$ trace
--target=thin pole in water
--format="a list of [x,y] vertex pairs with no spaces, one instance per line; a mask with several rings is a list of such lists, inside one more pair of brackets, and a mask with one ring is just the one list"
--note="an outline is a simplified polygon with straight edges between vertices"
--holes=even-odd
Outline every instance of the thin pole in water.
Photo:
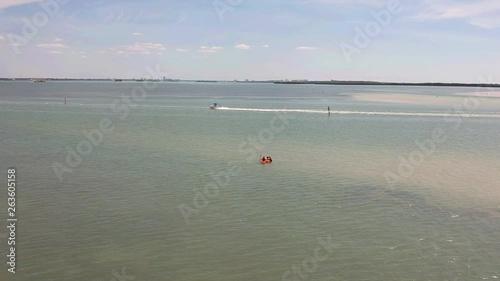
[[330,107],[328,105],[328,116],[331,116]]
[[67,98],[65,96],[64,101],[65,106],[67,103]]

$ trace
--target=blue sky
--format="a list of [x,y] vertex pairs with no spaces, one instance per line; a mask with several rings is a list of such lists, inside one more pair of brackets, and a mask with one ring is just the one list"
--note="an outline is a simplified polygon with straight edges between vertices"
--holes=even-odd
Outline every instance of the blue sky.
[[[148,66],[154,68],[158,65],[173,78],[190,79],[258,79],[365,80],[422,82],[427,81],[459,82],[480,82],[480,77],[500,77],[500,1],[482,0],[453,1],[449,0],[267,0],[145,0],[141,1],[123,0],[96,1],[58,0],[0,0],[0,77],[80,77],[85,78],[146,77]],[[355,38],[359,32],[366,34],[367,26],[372,29],[363,44],[356,44]],[[384,21],[377,21],[374,14],[385,15]],[[51,3],[58,3],[47,11],[42,7]],[[30,23],[35,27],[36,31],[29,30]]]

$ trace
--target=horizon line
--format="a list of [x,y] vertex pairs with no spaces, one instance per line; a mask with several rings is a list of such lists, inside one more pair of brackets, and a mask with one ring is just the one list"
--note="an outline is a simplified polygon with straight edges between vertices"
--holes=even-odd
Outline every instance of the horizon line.
[[297,79],[271,79],[267,80],[235,79],[230,80],[226,79],[184,79],[162,78],[151,79],[137,78],[63,78],[53,77],[49,78],[33,77],[0,77],[0,81],[34,81],[38,80],[51,81],[62,81],[66,80],[75,81],[113,81],[117,82],[124,81],[143,82],[150,81],[161,82],[223,82],[246,83],[264,83],[310,85],[387,85],[402,86],[406,85],[411,86],[455,86],[496,87],[500,87],[500,84],[496,83],[480,83],[458,82],[392,82],[384,81],[362,80],[319,80]]

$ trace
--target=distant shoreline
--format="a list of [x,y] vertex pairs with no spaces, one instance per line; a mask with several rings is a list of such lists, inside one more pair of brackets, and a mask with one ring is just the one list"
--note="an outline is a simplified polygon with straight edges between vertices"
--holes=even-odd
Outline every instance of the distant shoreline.
[[369,86],[412,86],[435,87],[481,87],[496,88],[500,88],[500,84],[492,84],[470,83],[441,83],[437,82],[417,83],[390,82],[362,81],[278,81],[274,84],[283,84],[306,85],[346,85]]
[[161,80],[159,79],[92,79],[67,78],[0,78],[0,82],[5,81],[33,81],[37,82],[42,81],[49,81],[62,82],[66,81],[73,82],[148,82],[183,82],[206,83],[264,83],[275,84],[298,85],[340,85],[363,86],[411,86],[434,87],[473,87],[496,88],[500,88],[500,84],[468,83],[454,83],[432,82],[417,83],[399,82],[387,82],[365,81],[342,81],[338,80],[324,81],[308,81],[302,80],[298,81],[294,80],[290,81],[284,80],[268,80],[264,81],[254,80],[192,80],[170,79]]

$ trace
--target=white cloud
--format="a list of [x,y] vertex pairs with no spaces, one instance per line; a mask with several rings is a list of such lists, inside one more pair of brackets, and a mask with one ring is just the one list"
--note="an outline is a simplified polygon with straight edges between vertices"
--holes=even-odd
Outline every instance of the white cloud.
[[42,48],[53,48],[58,49],[69,48],[69,47],[63,44],[55,43],[57,44],[38,44],[35,46]]
[[[490,29],[500,28],[500,1],[488,0],[470,0],[466,1],[448,0],[420,0],[416,1],[399,1],[404,3],[404,9],[407,14],[412,14],[409,18],[423,21],[436,20],[461,20],[475,26]],[[301,4],[326,5],[343,5],[364,4],[381,8],[387,6],[390,0],[301,0]]]
[[132,33],[132,35],[137,36],[143,36],[143,34],[142,33],[134,32],[136,33]]
[[212,46],[214,47],[205,46],[201,46],[198,51],[198,52],[207,53],[214,53],[222,50],[223,48],[224,47]]
[[178,52],[186,52],[190,50],[186,49],[179,48],[175,50]]
[[60,54],[63,52],[59,51],[49,51],[50,54]]
[[267,45],[262,45],[263,48],[269,48],[270,46],[266,44]]
[[60,42],[64,41],[64,40],[60,38],[56,38],[55,41],[56,42]]
[[106,50],[102,50],[101,53],[111,53],[120,55],[143,54],[150,54],[153,52],[157,52],[155,53],[161,52],[167,49],[166,46],[160,43],[155,43],[151,42],[147,43],[141,43],[137,42],[136,44],[130,45],[119,46],[107,48]]
[[159,43],[155,43],[149,42],[151,43],[135,43],[134,45],[128,46],[125,47],[125,50],[127,50],[133,53],[134,52],[138,52],[142,53],[151,51],[152,50],[157,51],[161,51],[166,50],[166,48],[163,44]]
[[320,48],[308,46],[299,46],[301,47],[297,47],[296,49],[302,51],[312,51],[317,50]]
[[495,29],[500,27],[500,18],[496,18],[493,17],[489,18],[474,18],[469,20],[469,23],[473,25],[487,29]]
[[5,8],[17,6],[31,3],[38,2],[43,1],[41,0],[3,0],[1,1],[0,2],[0,10]]
[[0,35],[0,42],[4,41],[7,39],[5,37]]
[[500,21],[499,17],[500,7],[500,1],[480,0],[473,3],[467,3],[445,0],[427,1],[425,7],[427,7],[415,15],[412,19],[420,20],[424,21],[429,20],[463,20],[472,25],[488,29],[492,29],[500,27]]
[[248,50],[252,48],[252,46],[244,44],[238,44],[234,46],[237,49],[244,50]]
[[350,5],[355,4],[364,4],[373,6],[380,7],[387,5],[388,1],[386,0],[305,0],[301,3],[308,4],[331,4],[333,5],[346,4]]
[[458,33],[451,31],[438,31],[440,30],[432,31],[426,30],[424,31],[413,31],[406,35],[410,37],[414,37],[419,40],[434,41],[438,38],[443,42],[447,41],[448,42],[454,42],[454,44],[471,43],[475,43],[485,39],[479,34],[468,34],[467,36],[463,36],[463,34]]

